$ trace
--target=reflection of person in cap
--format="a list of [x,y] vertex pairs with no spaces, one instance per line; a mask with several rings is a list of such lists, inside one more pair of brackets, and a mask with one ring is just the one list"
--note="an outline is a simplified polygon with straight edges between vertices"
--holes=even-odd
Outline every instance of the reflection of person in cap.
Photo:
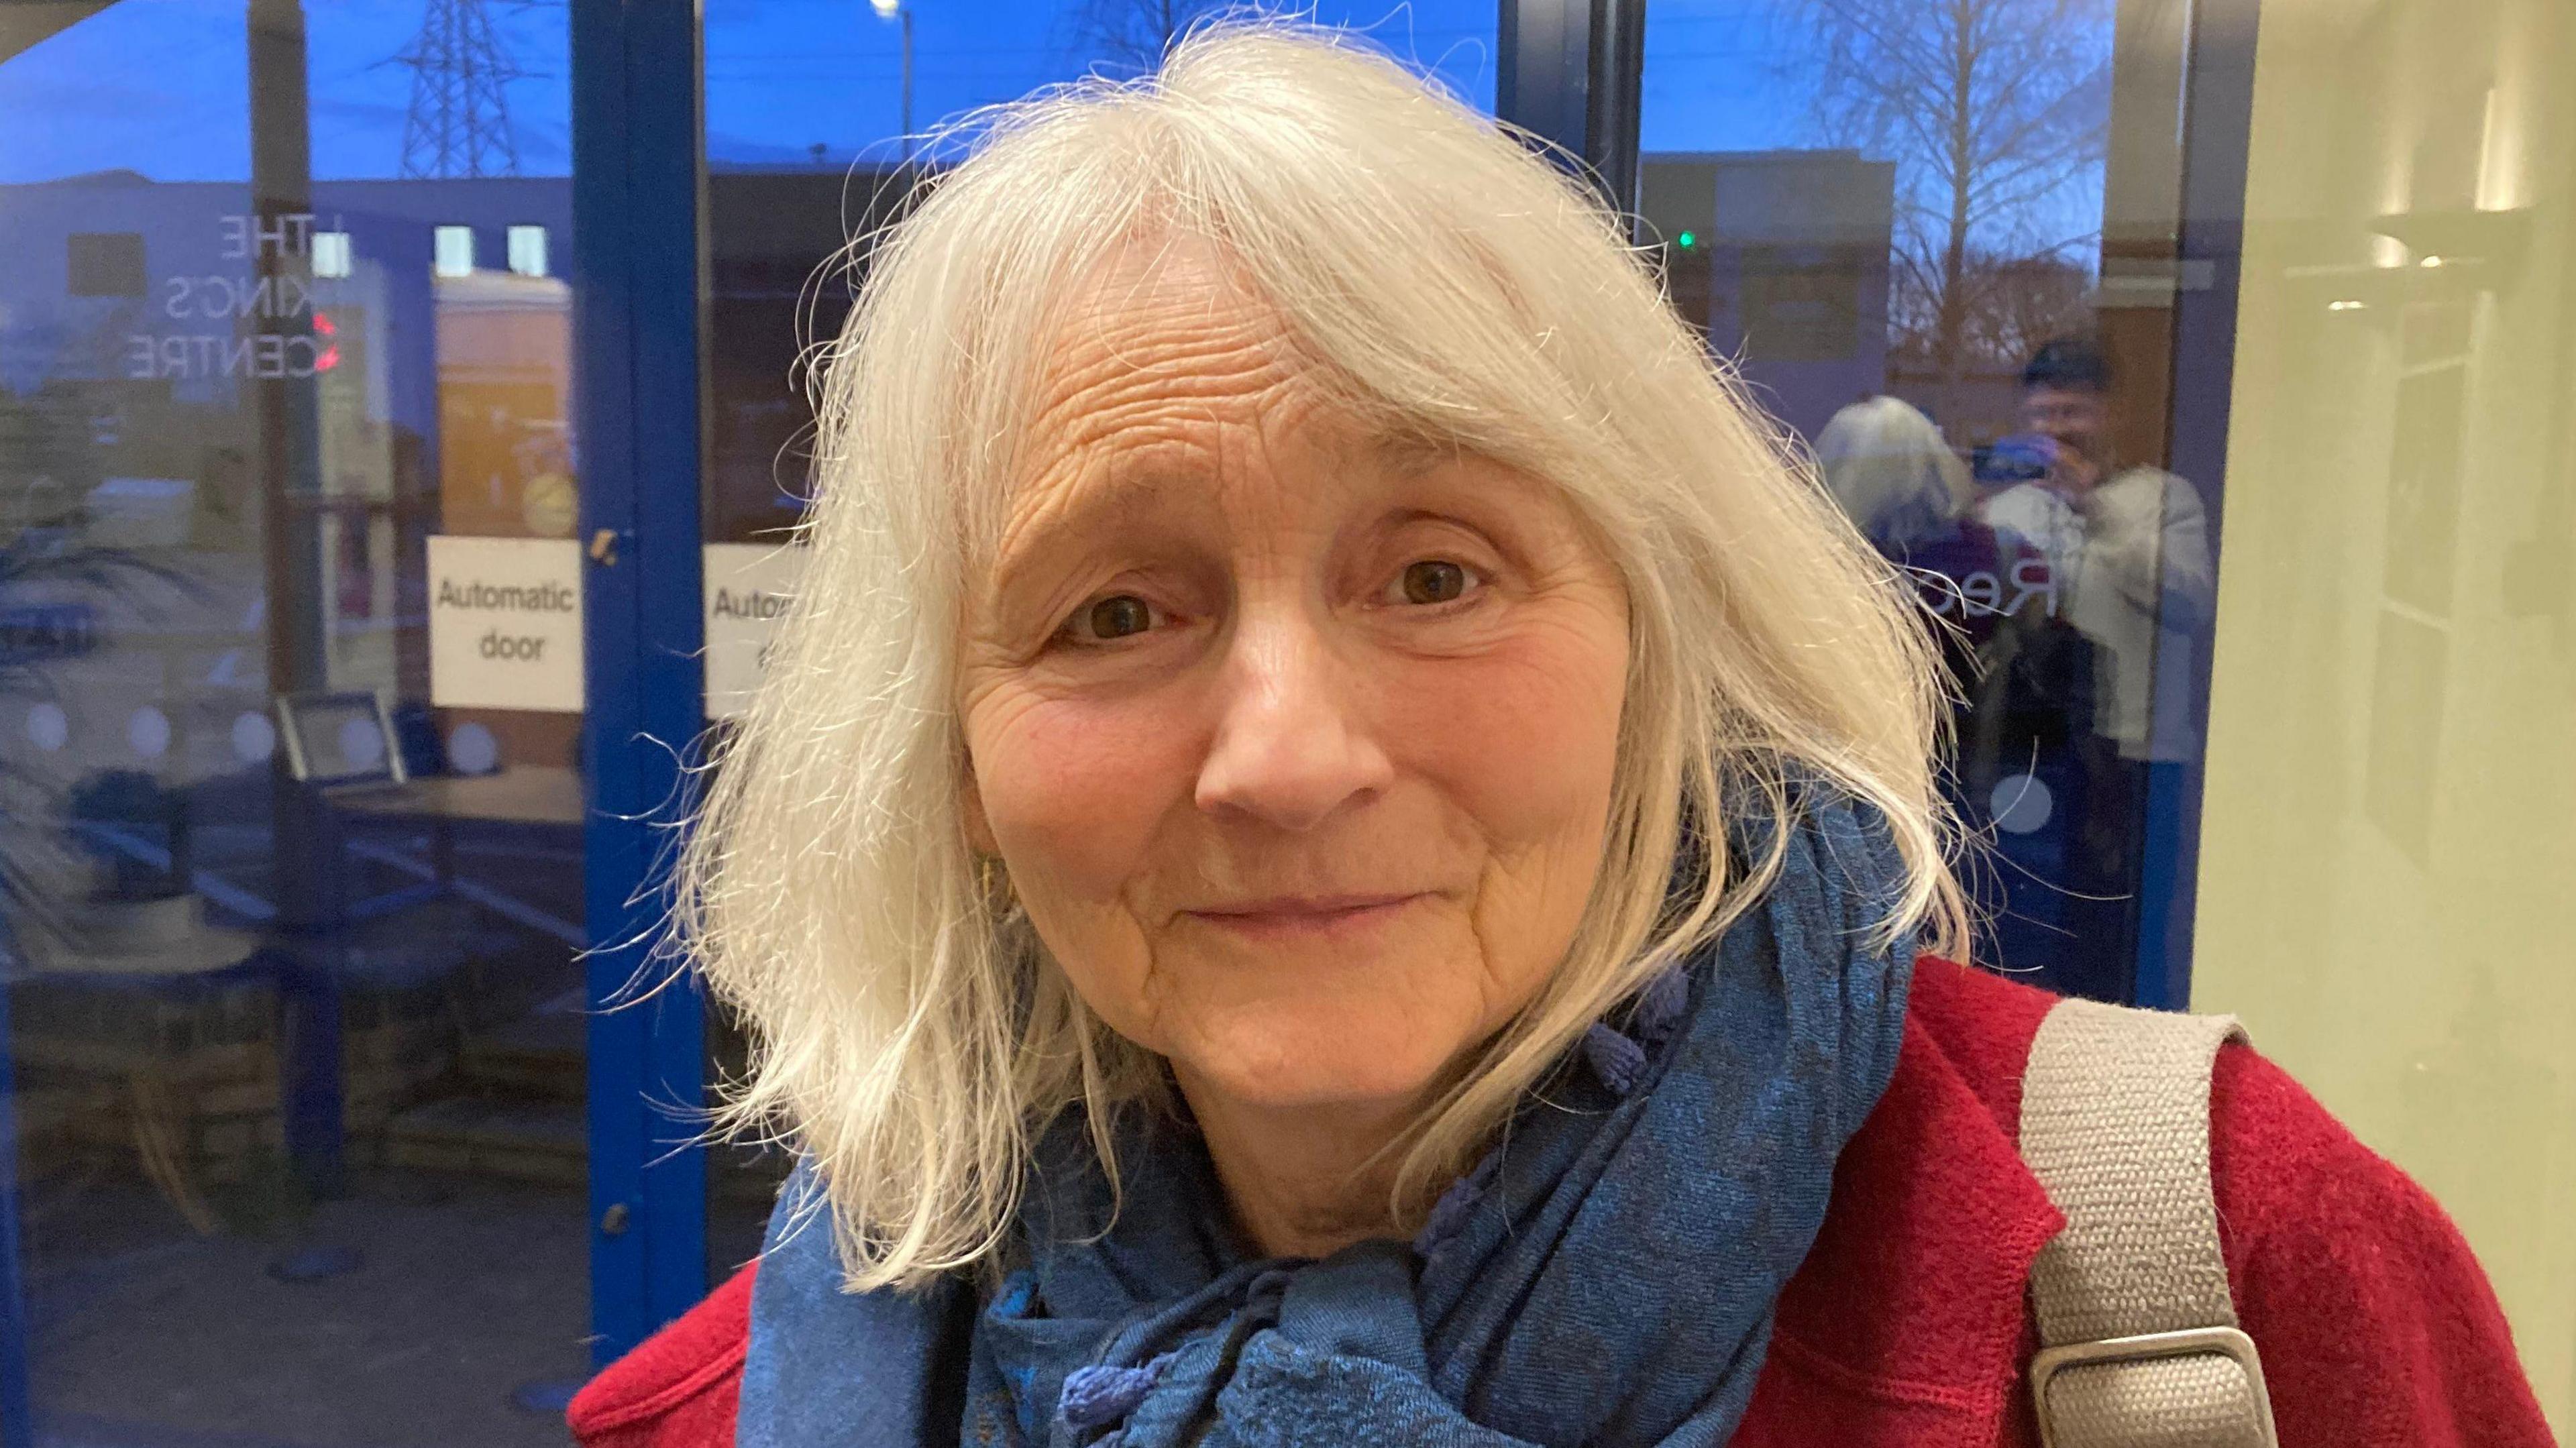
[[2046,556],[2067,618],[2094,647],[2084,790],[2068,887],[2081,897],[2112,896],[2104,918],[2076,930],[2081,947],[2105,954],[2104,972],[2122,985],[2128,976],[2125,916],[2137,889],[2138,842],[2145,804],[2157,773],[2176,773],[2196,762],[2199,659],[2214,602],[2214,573],[2205,508],[2191,482],[2152,466],[2122,464],[2111,443],[2113,373],[2102,351],[2089,341],[2062,338],[2041,348],[2023,372],[2023,438],[2011,440],[2044,461],[2044,471],[1995,495],[1984,508],[1989,523],[2027,539]]
[[1987,502],[1986,520],[2029,539],[2048,556],[2069,617],[2109,655],[2095,727],[2126,761],[2184,762],[2198,756],[2191,701],[2198,642],[2206,634],[2214,595],[2214,575],[2205,506],[2191,482],[2151,466],[2121,466],[2110,448],[2110,371],[2102,352],[2088,341],[2062,340],[2044,346],[2024,371],[2023,419],[2031,434],[2049,441],[2050,462],[2044,476],[2011,487]]

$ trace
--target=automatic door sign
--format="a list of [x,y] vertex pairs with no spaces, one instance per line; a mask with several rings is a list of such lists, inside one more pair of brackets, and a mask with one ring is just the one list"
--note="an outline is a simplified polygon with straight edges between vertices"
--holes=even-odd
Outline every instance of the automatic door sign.
[[706,544],[704,549],[706,713],[712,719],[736,718],[746,710],[763,671],[767,648],[778,619],[785,610],[805,555],[798,544]]
[[575,540],[433,536],[428,539],[432,703],[439,707],[469,707],[576,713],[584,709],[580,553]]

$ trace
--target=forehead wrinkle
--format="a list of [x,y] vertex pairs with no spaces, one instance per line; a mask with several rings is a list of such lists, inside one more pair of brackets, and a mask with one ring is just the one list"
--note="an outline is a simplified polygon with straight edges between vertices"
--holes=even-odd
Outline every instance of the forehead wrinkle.
[[1141,400],[1211,400],[1236,395],[1254,399],[1266,384],[1306,367],[1287,317],[1254,286],[1221,242],[1165,227],[1132,236],[1079,273],[1054,315],[1025,435],[1078,445],[1118,422],[1119,411]]
[[1162,410],[1205,418],[1215,410],[1189,405],[1260,400],[1297,370],[1281,355],[1286,336],[1274,318],[1254,306],[1212,307],[1195,313],[1146,304],[1104,314],[1099,326],[1069,333],[1057,346],[1029,424],[1030,435],[1056,452],[1092,445]]
[[1019,483],[1005,509],[993,556],[997,581],[1059,524],[1148,512],[1184,476],[1221,469],[1229,424],[1258,433],[1302,372],[1275,311],[1219,277],[1204,282],[1151,271],[1122,286],[1095,281],[1071,309],[1054,345],[1026,426]]

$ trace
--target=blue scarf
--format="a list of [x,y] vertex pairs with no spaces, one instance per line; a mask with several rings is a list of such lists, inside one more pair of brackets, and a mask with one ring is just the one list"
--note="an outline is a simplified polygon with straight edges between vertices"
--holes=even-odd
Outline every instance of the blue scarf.
[[961,1283],[923,1295],[841,1294],[826,1230],[788,1231],[796,1190],[787,1193],[757,1280],[737,1442],[743,1448],[805,1448],[854,1443],[1323,1448],[1359,1443],[1690,1448],[1727,1442],[1744,1414],[1767,1349],[1776,1299],[1821,1226],[1837,1155],[1885,1090],[1899,1051],[1913,948],[1869,949],[1902,867],[1877,817],[1848,803],[1811,801],[1796,822],[1779,881],[1719,942],[1585,1035],[1580,1068],[1553,1077],[1515,1118],[1487,1158],[1443,1198],[1415,1242],[1363,1242],[1321,1261],[1252,1258],[1232,1233],[1204,1151],[1185,1123],[1141,1119],[1124,1129],[1124,1205],[1112,1219],[1106,1183],[1076,1119],[1047,1134],[1016,1238],[1024,1264],[982,1303]]

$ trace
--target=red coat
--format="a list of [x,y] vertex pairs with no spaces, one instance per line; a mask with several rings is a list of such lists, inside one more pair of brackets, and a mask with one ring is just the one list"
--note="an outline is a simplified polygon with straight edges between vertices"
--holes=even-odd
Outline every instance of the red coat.
[[[2033,1256],[2063,1223],[2015,1150],[2023,1068],[2050,995],[1984,973],[1926,959],[1917,972],[1903,1046],[1890,1088],[1839,1161],[1832,1203],[1813,1252],[1782,1295],[1772,1347],[1736,1445],[2030,1447],[2036,1440],[2023,1370],[2035,1348],[2026,1287]],[[2356,1141],[2279,1068],[2241,1046],[2220,1054],[2213,1094],[2212,1157],[2222,1239],[2243,1327],[2259,1345],[2283,1448],[2518,1448],[2552,1443],[2491,1290],[2450,1220],[2419,1187]],[[584,1448],[731,1448],[754,1268],[745,1267],[704,1302],[598,1376],[571,1404],[571,1424]]]

